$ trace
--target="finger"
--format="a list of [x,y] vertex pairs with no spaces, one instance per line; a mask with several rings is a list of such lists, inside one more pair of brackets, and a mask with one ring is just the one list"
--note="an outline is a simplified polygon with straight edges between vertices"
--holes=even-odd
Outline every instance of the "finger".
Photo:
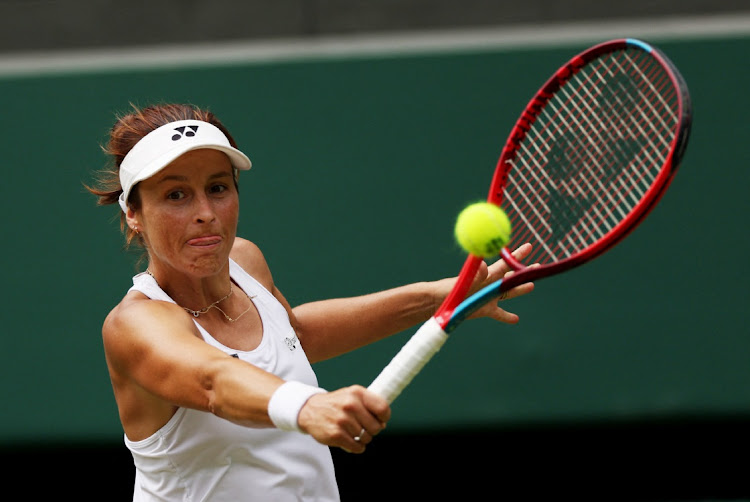
[[381,432],[384,428],[385,424],[372,415],[369,415],[361,420],[362,425],[358,431],[354,434],[352,436],[355,441],[362,444],[369,444],[375,436]]
[[[518,271],[513,270],[509,270],[503,275],[503,279],[507,278],[511,276]],[[526,269],[523,270],[537,268],[541,266],[542,265],[538,263],[534,263],[524,268]]]
[[[502,277],[509,272],[513,270],[502,258],[492,265],[491,272],[495,272],[498,274],[497,277]],[[512,254],[514,258],[520,261],[521,260],[529,255],[532,249],[532,245],[529,243],[525,243],[513,250]]]
[[354,385],[349,388],[360,404],[349,409],[352,414],[343,431],[345,436],[343,448],[350,453],[360,453],[364,451],[364,447],[372,441],[375,435],[382,431],[391,415],[390,405],[386,399],[362,386]]
[[518,323],[520,319],[518,315],[504,310],[496,306],[489,317],[497,321],[502,322],[508,324],[514,324]]
[[345,446],[341,446],[343,450],[349,453],[359,454],[364,452],[367,444],[372,440],[372,436],[368,434],[364,428],[360,428],[358,432],[351,435]]
[[371,434],[363,427],[357,435],[353,437],[354,441],[359,443],[365,445],[369,444],[373,439],[373,435]]
[[529,255],[532,249],[532,244],[527,242],[521,245],[515,249],[512,253],[513,257],[517,259],[522,259]]
[[532,247],[531,243],[527,242],[522,244],[515,249],[511,252],[512,256],[518,260],[522,260],[522,259],[527,257],[532,251]]
[[391,407],[387,400],[378,394],[364,388],[363,403],[370,414],[363,418],[362,424],[370,434],[375,435],[383,429],[391,417]]
[[364,443],[365,436],[371,437],[369,435],[364,427],[362,427],[358,432],[352,435],[352,438],[355,442],[360,443]]
[[473,280],[473,284],[479,284],[485,281],[490,275],[491,270],[485,261],[482,261],[479,266]]
[[534,290],[534,282],[528,282],[515,287],[503,293],[498,297],[498,301],[501,301],[516,298],[520,296],[526,295]]

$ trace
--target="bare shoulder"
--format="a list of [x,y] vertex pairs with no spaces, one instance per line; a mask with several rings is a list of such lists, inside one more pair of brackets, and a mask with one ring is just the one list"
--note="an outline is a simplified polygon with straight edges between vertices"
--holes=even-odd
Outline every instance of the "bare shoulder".
[[249,240],[237,237],[234,243],[230,256],[239,265],[247,272],[271,291],[273,290],[273,279],[267,262],[264,255],[258,246]]
[[236,237],[230,255],[235,261],[241,265],[245,262],[255,260],[259,258],[264,260],[263,254],[258,246],[253,242],[243,238]]
[[118,360],[136,357],[138,353],[145,350],[155,340],[165,338],[152,336],[155,332],[172,333],[189,331],[199,335],[192,322],[177,305],[168,302],[150,299],[138,291],[130,291],[119,304],[112,309],[105,319],[102,329],[104,347],[108,359],[112,362]]

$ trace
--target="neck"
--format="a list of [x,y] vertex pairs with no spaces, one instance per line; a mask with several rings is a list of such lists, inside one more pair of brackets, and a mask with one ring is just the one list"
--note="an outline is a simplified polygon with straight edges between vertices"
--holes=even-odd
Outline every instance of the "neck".
[[207,314],[211,309],[215,309],[222,314],[225,319],[231,323],[235,322],[252,308],[253,304],[251,300],[255,297],[246,295],[248,300],[248,306],[239,315],[233,318],[221,307],[222,303],[233,295],[234,287],[230,277],[228,293],[215,300],[210,303],[206,303],[205,306],[193,309],[180,302],[177,298],[163,287],[150,268],[145,271],[150,275],[151,275],[160,287],[175,300],[175,303],[194,317],[197,318],[204,314]]
[[149,266],[146,272],[153,277],[159,286],[163,290],[180,306],[192,312],[204,312],[211,305],[228,299],[233,293],[233,289],[230,276],[225,278],[220,274],[207,278],[193,279],[186,276],[176,276],[172,274],[165,274]]

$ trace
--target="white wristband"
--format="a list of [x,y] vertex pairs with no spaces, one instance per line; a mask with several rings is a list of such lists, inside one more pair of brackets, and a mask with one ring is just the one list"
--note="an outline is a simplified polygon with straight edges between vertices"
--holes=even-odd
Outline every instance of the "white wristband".
[[326,392],[324,389],[294,381],[288,381],[283,384],[275,391],[270,400],[268,406],[268,413],[271,420],[276,427],[282,430],[302,432],[297,421],[300,410],[310,397],[316,394]]

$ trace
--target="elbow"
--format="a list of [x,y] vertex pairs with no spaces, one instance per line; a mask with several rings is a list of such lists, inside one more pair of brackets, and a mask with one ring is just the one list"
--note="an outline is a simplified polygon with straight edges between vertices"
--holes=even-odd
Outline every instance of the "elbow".
[[212,363],[204,365],[199,376],[199,392],[201,396],[201,406],[205,411],[221,417],[224,413],[225,405],[223,401],[223,397],[220,392],[222,385],[220,382],[224,371],[222,361],[216,361]]
[[226,357],[206,366],[201,377],[201,389],[203,409],[216,416],[241,426],[256,428],[266,427],[271,425],[267,415],[267,399],[265,395],[270,393],[270,389],[265,389],[261,381],[254,385],[256,374],[247,372],[253,366],[234,357]]

